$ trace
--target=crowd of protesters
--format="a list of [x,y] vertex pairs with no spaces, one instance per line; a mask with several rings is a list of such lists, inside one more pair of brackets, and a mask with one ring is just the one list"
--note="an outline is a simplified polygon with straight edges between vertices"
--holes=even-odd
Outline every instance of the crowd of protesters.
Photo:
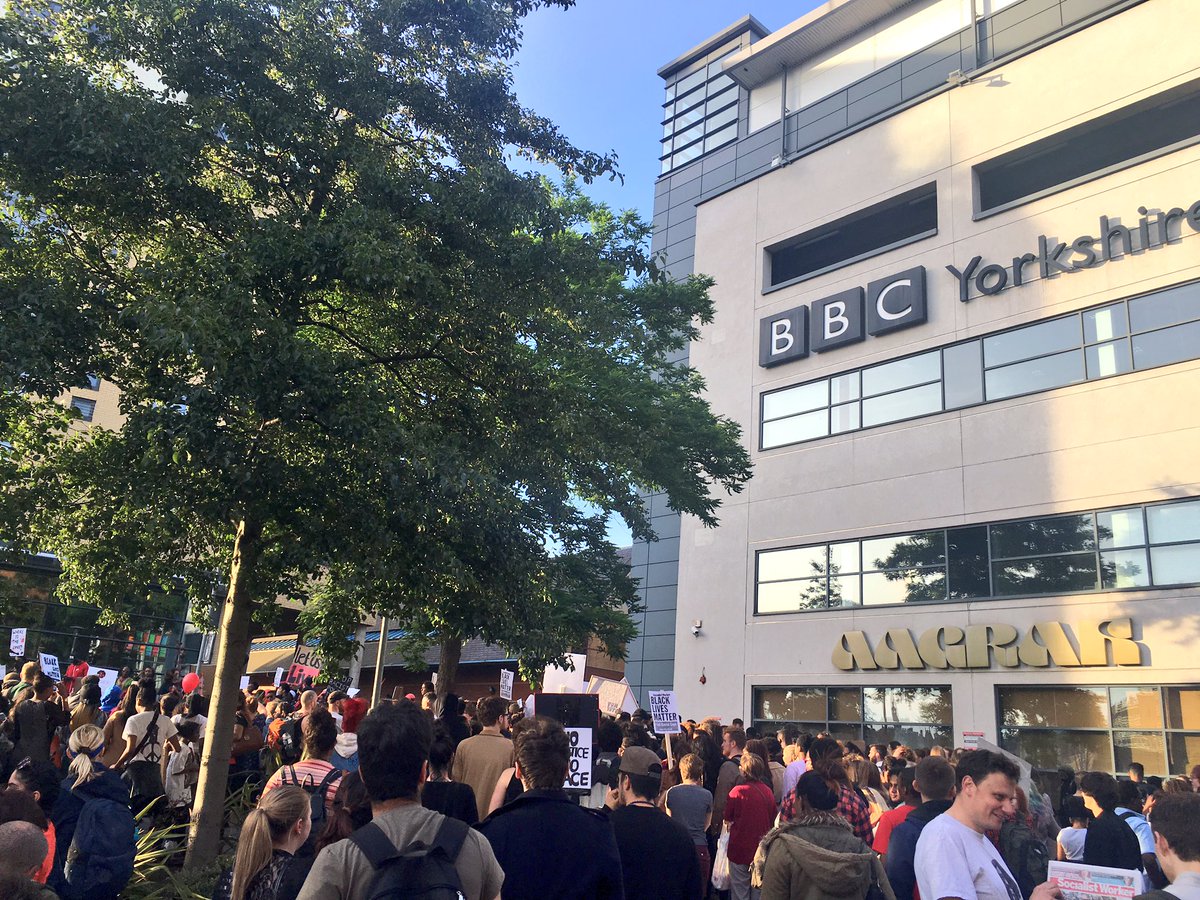
[[[1048,900],[1062,895],[1046,878],[1049,859],[1140,871],[1151,887],[1144,900],[1200,900],[1200,765],[1187,778],[1148,778],[1136,762],[1122,780],[1108,773],[1059,770],[1055,789],[1045,793],[1002,752],[863,744],[786,726],[773,733],[711,719],[687,722],[668,742],[653,733],[647,713],[601,718],[594,732],[592,787],[587,793],[564,791],[573,751],[562,724],[492,695],[472,704],[427,690],[374,708],[344,692],[282,687],[245,691],[234,723],[229,767],[231,790],[246,788],[254,804],[241,829],[235,861],[214,888],[220,900],[357,900],[420,889],[456,891],[465,898],[567,897],[810,900],[818,898]],[[57,685],[32,663],[7,676],[0,692],[0,761],[8,788],[0,793],[0,897],[117,898],[131,876],[139,817],[148,811],[186,823],[194,801],[208,708],[195,676],[187,693],[177,673],[124,672],[105,697],[84,664]]]

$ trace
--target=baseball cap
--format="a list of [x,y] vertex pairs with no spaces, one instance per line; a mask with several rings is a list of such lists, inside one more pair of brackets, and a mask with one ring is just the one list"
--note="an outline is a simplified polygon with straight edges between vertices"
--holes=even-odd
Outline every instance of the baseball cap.
[[405,699],[410,701],[414,701],[416,700],[416,696],[412,693],[408,693],[405,695]]
[[662,775],[662,763],[656,753],[645,747],[632,746],[625,749],[621,757],[620,772],[626,774],[648,776],[661,779]]

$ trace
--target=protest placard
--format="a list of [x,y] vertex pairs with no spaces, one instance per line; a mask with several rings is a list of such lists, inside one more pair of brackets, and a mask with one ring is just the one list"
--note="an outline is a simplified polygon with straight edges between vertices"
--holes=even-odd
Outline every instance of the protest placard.
[[549,666],[545,668],[542,681],[542,693],[584,693],[586,681],[584,677],[587,658],[585,654],[570,654],[569,658],[574,668],[570,669]]
[[326,690],[331,693],[336,691],[345,693],[350,686],[351,680],[348,674],[330,678],[326,685]]
[[239,687],[242,691],[248,689],[250,681],[250,676],[247,675],[240,678]]
[[500,675],[500,697],[506,700],[513,700],[514,671],[506,670],[501,670]]
[[681,730],[679,717],[676,707],[675,695],[673,691],[649,691],[648,696],[653,723],[654,732],[659,735],[678,734]]
[[11,630],[10,645],[10,654],[19,657],[23,657],[25,653],[27,629],[23,628],[14,628]]
[[57,682],[61,681],[61,676],[58,658],[54,655],[39,653],[39,661],[43,674]]
[[360,693],[360,689],[356,687],[352,687],[347,689],[347,693],[350,698],[354,698]]
[[1050,861],[1047,880],[1062,891],[1063,900],[1116,900],[1120,898],[1131,898],[1144,892],[1143,875],[1138,871],[1067,862]]
[[99,678],[99,685],[102,698],[106,696],[111,690],[115,684],[119,673],[117,669],[97,669],[89,673],[95,675]]
[[571,793],[591,793],[592,758],[592,735],[593,729],[581,727],[568,727],[565,729],[570,743],[570,762],[564,790]]
[[274,679],[274,684],[277,688],[280,685],[284,675],[285,670],[281,667],[277,667]]

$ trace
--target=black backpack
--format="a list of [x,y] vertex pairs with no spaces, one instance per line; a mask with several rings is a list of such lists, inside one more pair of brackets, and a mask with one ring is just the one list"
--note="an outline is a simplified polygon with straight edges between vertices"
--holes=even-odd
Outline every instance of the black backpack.
[[344,773],[340,769],[332,768],[317,785],[311,774],[306,774],[302,783],[293,766],[289,765],[280,771],[281,785],[295,785],[300,787],[310,795],[311,813],[311,828],[309,840],[305,843],[305,849],[312,847],[323,829],[326,821],[326,802],[327,790],[331,783],[341,778]]
[[467,824],[445,816],[431,846],[417,840],[399,850],[376,823],[369,823],[353,833],[350,839],[365,855],[376,871],[364,900],[466,900],[454,863],[469,832]]
[[1008,820],[1002,824],[999,839],[999,848],[1004,861],[1015,878],[1024,898],[1029,898],[1036,886],[1046,881],[1048,877],[1049,852],[1047,846],[1028,826],[1018,821]]
[[279,733],[279,744],[278,749],[280,762],[285,765],[297,763],[301,760],[303,748],[303,739],[301,727],[302,718],[293,718],[287,720],[281,727]]

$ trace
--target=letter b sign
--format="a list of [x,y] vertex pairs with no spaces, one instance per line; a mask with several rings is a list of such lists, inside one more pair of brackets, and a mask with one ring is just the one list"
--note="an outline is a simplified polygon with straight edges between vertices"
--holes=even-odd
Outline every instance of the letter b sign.
[[808,307],[801,306],[760,321],[760,367],[771,367],[808,356]]

